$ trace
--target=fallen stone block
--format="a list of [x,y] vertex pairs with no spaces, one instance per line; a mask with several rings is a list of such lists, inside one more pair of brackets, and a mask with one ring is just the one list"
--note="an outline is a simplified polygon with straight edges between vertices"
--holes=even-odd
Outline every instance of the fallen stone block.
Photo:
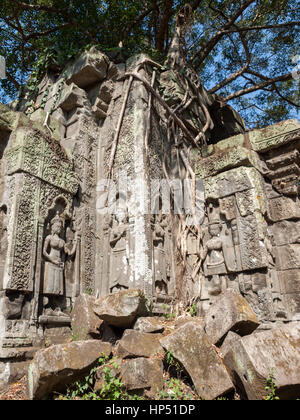
[[163,374],[163,365],[162,361],[155,359],[142,358],[127,360],[122,364],[121,371],[121,382],[125,385],[126,390],[131,391],[149,390],[153,396],[163,388],[164,381]]
[[97,369],[95,373],[95,378],[94,391],[100,393],[110,380],[110,379],[106,380],[106,377],[112,378],[120,380],[121,372],[122,360],[117,359],[113,358],[113,359],[98,368]]
[[233,377],[240,392],[245,394],[249,400],[263,400],[269,392],[265,389],[268,379],[273,374],[277,389],[276,393],[280,399],[286,400],[295,399],[300,397],[300,323],[291,323],[291,324],[267,331],[261,331],[240,339],[241,340],[232,343],[232,349],[225,355],[224,362],[231,372]]
[[131,328],[134,324],[137,318],[148,314],[147,303],[146,299],[142,291],[135,289],[124,290],[97,300],[96,301],[94,307],[94,312],[104,321],[109,325],[124,329]]
[[100,338],[100,333],[99,329],[102,323],[98,316],[94,313],[93,308],[96,298],[87,294],[83,294],[76,298],[75,304],[73,310],[71,314],[71,323],[73,338],[76,341],[90,340],[91,339]]
[[233,391],[234,387],[230,377],[223,363],[202,327],[194,322],[190,322],[181,327],[174,333],[160,340],[161,344],[166,351],[171,353],[172,356],[179,361],[190,376],[193,382],[199,397],[205,400],[212,400],[225,395]]
[[121,339],[123,334],[123,330],[120,330],[116,328],[112,327],[111,327],[104,322],[102,320],[102,323],[100,327],[100,331],[101,341],[110,343],[113,345],[115,345],[117,341]]
[[37,348],[19,348],[21,349],[13,348],[5,348],[0,350],[0,394],[7,390],[8,386],[15,383],[25,376],[28,372],[28,368],[34,356],[34,354],[37,350]]
[[251,334],[259,325],[258,319],[252,310],[248,302],[238,293],[232,290],[228,290],[220,296],[207,312],[205,318],[205,330],[213,344],[220,345],[229,331],[233,331],[239,335],[243,336]]
[[42,399],[54,391],[58,391],[62,390],[68,385],[75,382],[92,368],[103,354],[110,356],[113,347],[108,343],[104,343],[94,340],[90,341],[75,342],[63,345],[52,346],[46,349],[38,351],[28,369],[28,393],[30,399],[38,400]]
[[146,357],[156,356],[163,351],[162,347],[159,341],[162,337],[160,334],[156,334],[144,333],[138,331],[132,330],[127,330],[118,344],[116,351],[116,357],[124,359],[126,358],[139,357]]
[[220,352],[222,358],[224,358],[229,351],[231,350],[233,343],[240,340],[241,338],[239,335],[231,331],[227,334],[227,335],[221,347]]
[[153,396],[163,388],[164,381],[163,374],[163,364],[161,360],[153,359],[139,358],[126,360],[116,359],[109,362],[105,365],[98,368],[95,375],[96,379],[94,389],[95,392],[100,392],[107,384],[106,376],[118,379],[122,385],[124,392],[128,391],[137,392],[146,391],[148,397]]
[[146,333],[161,333],[164,331],[164,327],[156,318],[150,317],[140,317],[136,322],[134,326],[134,330]]

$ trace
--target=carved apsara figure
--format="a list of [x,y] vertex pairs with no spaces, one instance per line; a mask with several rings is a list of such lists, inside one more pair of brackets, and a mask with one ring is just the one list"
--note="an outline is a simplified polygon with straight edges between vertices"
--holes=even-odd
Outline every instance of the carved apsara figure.
[[7,233],[8,222],[7,209],[6,205],[2,205],[0,209],[0,280],[0,285],[1,287],[1,282],[3,277],[5,264],[6,257],[8,244]]
[[110,276],[110,292],[112,293],[118,290],[127,289],[129,288],[128,282],[129,270],[129,258],[127,250],[128,245],[127,240],[128,242],[127,234],[128,228],[128,224],[126,218],[126,214],[122,212],[118,212],[115,217],[117,224],[112,228],[110,238],[111,253]]
[[43,255],[46,261],[45,263],[44,280],[44,294],[47,295],[62,296],[64,292],[64,265],[65,255],[72,256],[76,253],[76,242],[75,240],[72,250],[61,237],[63,229],[63,221],[57,212],[55,217],[51,221],[51,234],[46,237],[43,249]]
[[166,237],[165,228],[167,225],[163,219],[158,217],[153,220],[153,230],[154,264],[155,290],[157,294],[166,295],[168,294],[168,271],[170,271],[170,267],[167,267],[165,251],[165,235]]
[[277,272],[276,271],[276,262],[274,246],[274,238],[272,234],[267,230],[265,234],[264,243],[267,252],[268,260],[268,266],[269,274],[271,282],[273,302],[274,305],[275,315],[278,318],[287,318],[287,314],[283,304],[282,299],[281,290]]
[[219,295],[222,291],[222,277],[227,274],[227,270],[225,262],[224,251],[224,242],[220,236],[222,229],[221,223],[216,222],[210,224],[209,228],[209,232],[212,238],[208,240],[202,252],[201,257],[204,264],[205,270],[205,274],[209,279],[210,283],[209,292],[210,295]]

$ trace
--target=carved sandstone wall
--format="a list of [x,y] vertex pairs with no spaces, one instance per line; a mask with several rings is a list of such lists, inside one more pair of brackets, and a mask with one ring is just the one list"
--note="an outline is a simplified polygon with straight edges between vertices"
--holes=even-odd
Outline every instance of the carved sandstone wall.
[[[103,296],[121,289],[140,288],[153,304],[153,313],[158,314],[171,310],[172,305],[187,306],[194,302],[204,314],[218,296],[228,288],[236,290],[246,298],[261,321],[267,322],[300,320],[300,246],[299,167],[300,124],[293,120],[247,133],[239,116],[227,105],[227,120],[223,115],[219,99],[207,93],[198,79],[194,81],[200,101],[189,100],[176,70],[158,68],[144,55],[133,57],[125,63],[115,64],[105,55],[93,48],[67,66],[60,75],[48,74],[41,83],[37,97],[29,97],[10,108],[0,105],[1,173],[0,204],[0,386],[22,375],[33,352],[45,343],[58,343],[70,336],[70,312],[77,296],[84,293]],[[190,180],[192,200],[200,203],[200,216],[195,223],[194,214],[177,214],[174,210],[174,183]],[[165,211],[161,191],[153,189],[153,180],[162,181],[171,189],[171,212]],[[117,204],[117,211],[110,211],[111,201]],[[111,184],[122,186],[115,193]],[[26,108],[27,101],[32,99],[32,107]]]

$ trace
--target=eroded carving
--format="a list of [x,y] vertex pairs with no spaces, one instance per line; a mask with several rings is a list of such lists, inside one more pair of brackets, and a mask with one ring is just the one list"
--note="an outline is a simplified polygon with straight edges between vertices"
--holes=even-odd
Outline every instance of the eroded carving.
[[129,246],[128,241],[129,239],[128,234],[129,226],[128,221],[128,217],[125,212],[119,212],[115,215],[115,219],[111,230],[110,239],[111,252],[110,267],[110,292],[112,293],[115,291],[129,288]]

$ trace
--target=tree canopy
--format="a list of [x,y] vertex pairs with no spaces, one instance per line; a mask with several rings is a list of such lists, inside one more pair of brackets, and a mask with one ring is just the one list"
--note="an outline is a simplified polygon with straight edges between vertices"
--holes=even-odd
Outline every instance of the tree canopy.
[[[190,0],[189,4],[193,12],[193,19],[185,34],[184,47],[185,59],[200,75],[207,90],[221,96],[240,112],[250,128],[266,125],[290,117],[295,117],[299,110],[300,61],[299,44],[300,4],[298,0]],[[125,57],[138,52],[148,53],[155,60],[164,62],[173,38],[178,12],[189,0],[87,0],[83,2],[79,0],[2,0],[0,6],[0,28],[1,34],[0,55],[5,57],[7,65],[7,80],[1,81],[0,100],[4,101],[14,97],[32,71],[38,79],[49,67],[58,71],[63,68],[67,61],[89,46],[97,45],[104,51],[108,52],[119,48]]]

